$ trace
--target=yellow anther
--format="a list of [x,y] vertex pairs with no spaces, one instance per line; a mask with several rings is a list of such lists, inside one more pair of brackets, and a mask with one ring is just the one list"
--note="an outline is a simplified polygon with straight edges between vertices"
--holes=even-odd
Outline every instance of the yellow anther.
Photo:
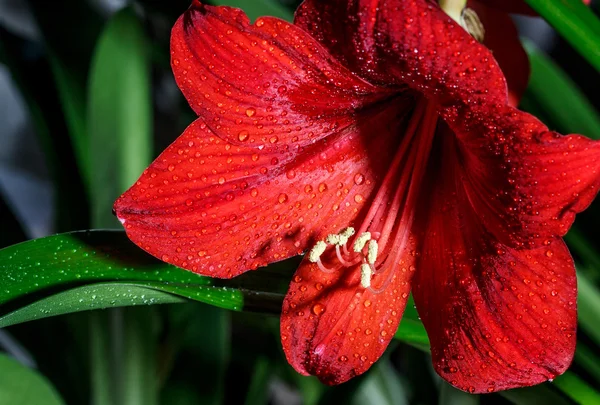
[[355,229],[352,227],[347,227],[339,233],[340,238],[346,243],[349,238],[355,234]]
[[340,243],[340,236],[337,234],[331,234],[327,236],[326,239],[327,244],[334,245],[339,245]]
[[369,232],[364,232],[356,238],[354,243],[353,246],[353,251],[357,253],[361,252],[363,249],[365,245],[371,238],[371,233]]
[[367,254],[367,262],[370,264],[374,264],[377,258],[378,250],[378,245],[377,241],[373,240],[370,240],[367,249],[368,249]]
[[348,227],[341,231],[340,233],[336,234],[331,234],[326,237],[326,242],[331,245],[336,245],[341,246],[347,243],[349,238],[353,235],[354,235],[355,231],[353,227]]
[[372,270],[370,265],[368,264],[363,263],[360,268],[361,270],[361,286],[366,289],[370,287],[371,283]]
[[313,247],[310,251],[308,255],[308,259],[310,262],[315,263],[319,261],[320,260],[320,256],[324,253],[327,247],[327,244],[323,241],[318,241]]

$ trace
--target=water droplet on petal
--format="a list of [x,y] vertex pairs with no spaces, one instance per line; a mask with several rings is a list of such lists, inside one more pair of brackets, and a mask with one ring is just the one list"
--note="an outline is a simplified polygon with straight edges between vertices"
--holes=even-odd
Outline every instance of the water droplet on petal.
[[243,130],[239,132],[238,137],[239,141],[243,142],[247,140],[249,137],[249,132],[245,130]]
[[322,314],[325,310],[325,307],[321,304],[316,303],[318,304],[313,305],[312,310],[313,314],[314,314],[318,316]]

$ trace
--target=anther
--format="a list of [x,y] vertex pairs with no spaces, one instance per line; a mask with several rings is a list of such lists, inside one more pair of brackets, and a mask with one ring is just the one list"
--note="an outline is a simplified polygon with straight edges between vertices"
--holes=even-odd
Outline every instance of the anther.
[[368,249],[367,254],[367,262],[370,264],[374,264],[377,258],[378,250],[378,245],[377,241],[373,240],[370,240],[367,249]]
[[320,257],[325,251],[327,247],[327,244],[323,241],[318,241],[309,252],[308,257],[309,261],[313,263],[320,261]]
[[340,245],[340,235],[338,234],[331,234],[327,236],[325,240],[327,244],[332,245]]
[[371,286],[371,282],[372,270],[371,265],[364,263],[363,263],[360,268],[361,272],[361,286],[366,289],[370,287]]
[[356,238],[354,243],[353,246],[353,251],[357,253],[360,253],[363,249],[365,245],[371,238],[371,233],[369,232],[364,232]]
[[331,234],[326,237],[326,242],[331,245],[342,246],[346,244],[348,240],[355,232],[354,228],[348,227],[343,230],[337,234]]

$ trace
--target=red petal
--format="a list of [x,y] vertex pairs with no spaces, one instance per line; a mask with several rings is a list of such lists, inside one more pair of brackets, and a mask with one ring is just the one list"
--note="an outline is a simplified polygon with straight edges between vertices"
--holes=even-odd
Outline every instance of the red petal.
[[375,186],[386,170],[396,148],[397,138],[386,134],[399,131],[398,113],[403,110],[399,102],[391,102],[387,110],[367,112],[356,115],[354,124],[343,128],[310,147],[300,148],[289,144],[289,152],[281,153],[232,144],[220,139],[200,119],[190,125],[182,135],[158,157],[133,186],[117,200],[114,207],[131,240],[153,255],[165,261],[199,273],[216,277],[229,278],[251,269],[301,253],[318,239],[347,227],[366,205]]
[[[322,382],[330,385],[339,384],[365,372],[382,355],[397,329],[406,304],[410,289],[409,282],[414,270],[414,257],[407,252],[404,260],[399,264],[393,279],[384,291],[376,294],[360,286],[360,273],[356,266],[352,268],[346,268],[339,265],[333,273],[325,273],[315,264],[305,259],[294,276],[283,305],[281,320],[281,335],[283,347],[288,361],[302,375],[316,375]],[[373,283],[378,285],[382,281],[374,276]],[[384,274],[381,278],[388,277]]]
[[508,106],[497,106],[481,112],[482,116],[474,115],[462,115],[450,124],[464,132],[457,134],[461,142],[454,147],[461,157],[460,165],[463,171],[461,179],[470,202],[485,228],[503,243],[515,247],[535,248],[542,246],[546,239],[553,236],[566,234],[577,213],[587,208],[598,192],[600,185],[600,142],[591,140],[580,135],[563,136],[551,131],[532,116]]
[[503,75],[488,49],[476,41],[437,6],[426,0],[391,0],[387,1],[369,0],[334,0],[330,1],[306,0],[297,11],[295,23],[309,32],[323,44],[340,60],[353,71],[373,82],[406,84],[445,105],[449,104],[492,103],[505,103],[507,99],[506,85]]
[[434,176],[438,176],[434,187],[430,188],[427,198],[431,205],[427,216],[421,218],[419,224],[426,237],[418,260],[413,289],[416,304],[431,341],[433,361],[436,371],[445,379],[458,388],[475,393],[494,391],[537,384],[564,372],[572,361],[575,345],[576,311],[576,280],[573,262],[563,242],[558,238],[549,238],[544,246],[531,250],[517,250],[494,241],[494,237],[485,231],[480,214],[472,210],[470,198],[462,187],[464,172],[459,163],[459,157],[446,153]]
[[485,30],[484,40],[483,44],[491,50],[495,59],[499,64],[506,78],[509,92],[509,103],[514,106],[518,105],[520,99],[528,84],[530,70],[529,59],[519,39],[518,32],[514,23],[507,13],[490,8],[476,1],[470,1],[467,6],[475,10],[483,25]]
[[333,126],[348,125],[351,112],[377,99],[388,96],[389,92],[376,88],[357,77],[343,67],[321,46],[305,32],[291,24],[275,18],[260,18],[252,25],[242,10],[226,7],[213,7],[194,2],[191,8],[179,18],[172,30],[171,43],[172,68],[178,84],[193,109],[206,123],[216,135],[235,144],[281,149],[292,143],[299,146],[313,143],[331,132]]

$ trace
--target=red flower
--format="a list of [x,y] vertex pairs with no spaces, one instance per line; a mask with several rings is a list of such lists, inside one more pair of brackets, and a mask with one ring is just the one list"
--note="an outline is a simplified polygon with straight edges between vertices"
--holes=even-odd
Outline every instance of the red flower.
[[202,5],[197,1],[174,25],[171,44],[172,64],[177,82],[199,118],[145,171],[136,184],[115,202],[115,210],[131,239],[145,250],[167,262],[209,276],[226,278],[310,250],[293,279],[281,313],[281,336],[287,359],[299,373],[317,375],[324,383],[337,384],[364,372],[380,357],[396,331],[411,289],[431,342],[434,367],[442,377],[464,391],[485,392],[535,384],[554,377],[569,367],[575,346],[576,282],[572,260],[562,240],[577,213],[590,205],[600,183],[600,144],[578,135],[562,136],[550,131],[535,118],[508,105],[505,80],[492,55],[429,0],[329,1],[307,0],[298,10],[294,25],[272,18],[261,18],[252,25],[240,10]]

